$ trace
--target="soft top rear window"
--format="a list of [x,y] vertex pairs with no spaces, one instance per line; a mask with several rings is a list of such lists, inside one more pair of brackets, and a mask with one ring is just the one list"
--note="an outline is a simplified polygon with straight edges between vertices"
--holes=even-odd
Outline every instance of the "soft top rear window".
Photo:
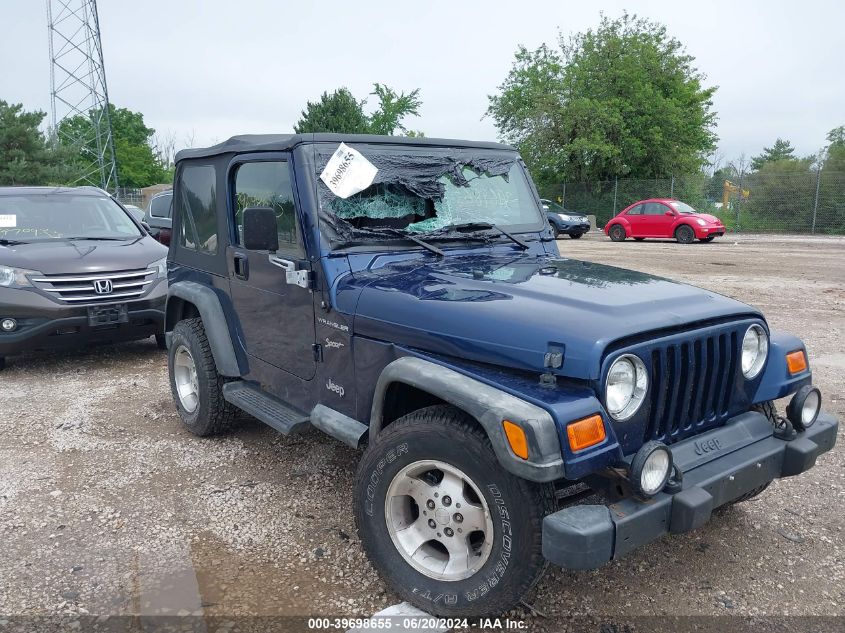
[[[396,238],[397,231],[428,240],[450,236],[450,227],[457,224],[488,223],[513,232],[542,230],[545,224],[529,181],[516,153],[483,149],[386,146],[355,144],[354,149],[361,153],[377,170],[371,184],[366,189],[346,198],[339,197],[318,177],[317,182],[321,224],[334,242],[357,243]],[[316,168],[319,177],[337,148],[317,145]]]

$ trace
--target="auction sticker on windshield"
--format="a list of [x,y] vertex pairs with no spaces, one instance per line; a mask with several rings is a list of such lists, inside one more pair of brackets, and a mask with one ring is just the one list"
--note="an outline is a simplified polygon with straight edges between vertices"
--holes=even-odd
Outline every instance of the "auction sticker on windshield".
[[0,214],[0,228],[16,228],[16,215],[12,214]]
[[343,143],[341,143],[328,162],[325,168],[320,175],[321,179],[332,192],[337,196],[344,199],[362,191],[371,185],[376,175],[378,169],[359,152]]

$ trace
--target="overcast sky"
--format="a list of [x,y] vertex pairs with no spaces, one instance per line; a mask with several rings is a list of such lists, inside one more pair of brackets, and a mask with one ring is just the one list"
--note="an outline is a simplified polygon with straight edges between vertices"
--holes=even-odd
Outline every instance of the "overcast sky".
[[[488,97],[505,78],[519,43],[530,48],[597,25],[600,10],[615,18],[624,10],[662,22],[684,44],[711,85],[719,85],[715,98],[720,150],[728,160],[744,153],[754,155],[779,136],[790,139],[802,155],[815,152],[824,144],[826,131],[845,123],[845,73],[841,60],[845,2],[839,0],[744,2],[629,1],[561,2],[535,0],[468,2],[333,1],[233,0],[99,0],[99,14],[110,98],[114,104],[144,113],[147,124],[161,132],[175,133],[181,144],[192,137],[196,146],[219,141],[237,133],[290,132],[307,99],[315,100],[323,91],[345,86],[361,99],[371,91],[373,82],[385,83],[399,90],[421,89],[421,117],[406,123],[428,135],[491,140],[498,136],[491,120],[483,117]],[[0,100],[24,103],[27,108],[49,111],[49,68],[45,0],[0,0]]]

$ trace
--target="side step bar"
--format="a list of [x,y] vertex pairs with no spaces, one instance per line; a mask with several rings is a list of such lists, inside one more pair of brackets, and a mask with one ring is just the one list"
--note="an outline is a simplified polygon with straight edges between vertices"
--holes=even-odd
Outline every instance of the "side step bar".
[[335,410],[320,404],[316,405],[311,412],[310,416],[271,396],[253,384],[242,381],[233,381],[223,385],[223,395],[225,400],[285,435],[297,432],[310,423],[325,433],[356,449],[360,447],[361,440],[368,430],[367,426],[358,421]]
[[224,384],[223,389],[224,399],[249,414],[285,435],[298,431],[308,424],[309,418],[308,414],[297,410],[265,393],[257,386],[241,381],[235,381]]

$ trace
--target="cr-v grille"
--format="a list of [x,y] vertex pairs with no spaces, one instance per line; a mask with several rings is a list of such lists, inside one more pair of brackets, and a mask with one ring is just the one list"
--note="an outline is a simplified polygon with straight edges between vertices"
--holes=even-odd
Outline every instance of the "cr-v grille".
[[706,429],[720,424],[730,413],[732,395],[736,380],[740,332],[735,329],[721,329],[714,332],[702,333],[682,342],[676,342],[651,348],[651,377],[650,410],[643,441],[660,440],[669,443],[697,434]]
[[137,298],[143,295],[147,288],[155,280],[155,270],[144,269],[138,270],[75,275],[71,274],[45,275],[30,279],[37,287],[61,303],[91,303],[112,302],[116,300],[127,300]]

